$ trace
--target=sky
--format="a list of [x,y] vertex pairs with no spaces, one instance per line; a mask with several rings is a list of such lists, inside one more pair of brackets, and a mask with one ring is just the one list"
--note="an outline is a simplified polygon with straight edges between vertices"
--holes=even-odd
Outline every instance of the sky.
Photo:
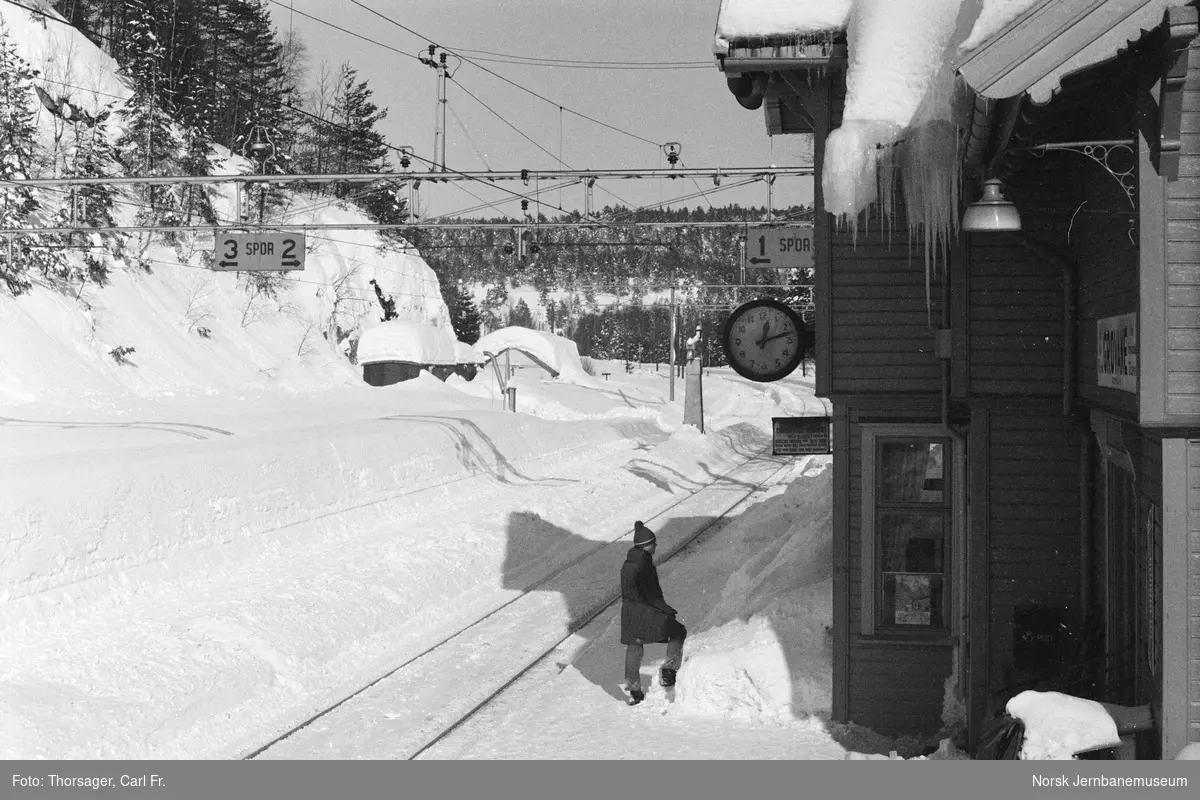
[[[667,168],[661,143],[680,143],[682,164],[690,168],[788,166],[806,164],[799,137],[767,137],[762,110],[749,111],[736,104],[711,53],[719,0],[659,0],[653,4],[617,0],[508,0],[502,4],[487,0],[360,0],[362,7],[346,0],[267,0],[278,30],[297,30],[309,48],[309,74],[347,62],[370,84],[376,103],[390,112],[380,127],[392,145],[411,145],[418,156],[433,159],[437,72],[414,58],[432,42],[452,51],[473,51],[452,71],[447,94],[447,166],[467,171],[559,168],[559,160],[572,168]],[[714,192],[710,179],[600,181],[595,192],[594,206],[655,204],[688,194],[688,207],[735,203],[766,205],[766,183]],[[486,215],[518,213],[519,201],[496,188],[473,183],[468,188],[454,183],[421,190],[425,214],[443,214],[494,201],[500,210],[484,209]],[[484,60],[514,56],[581,61],[683,63],[686,68],[662,69],[553,68]],[[773,190],[773,207],[812,202],[811,178],[778,178]],[[584,208],[582,188],[537,193],[545,213]],[[312,18],[331,23],[352,33],[341,32]],[[405,31],[390,19],[421,35]]]

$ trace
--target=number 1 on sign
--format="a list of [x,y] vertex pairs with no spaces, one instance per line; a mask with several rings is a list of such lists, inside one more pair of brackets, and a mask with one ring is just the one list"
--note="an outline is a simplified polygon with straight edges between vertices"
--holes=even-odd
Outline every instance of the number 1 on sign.
[[759,236],[760,252],[760,256],[765,256],[765,236]]

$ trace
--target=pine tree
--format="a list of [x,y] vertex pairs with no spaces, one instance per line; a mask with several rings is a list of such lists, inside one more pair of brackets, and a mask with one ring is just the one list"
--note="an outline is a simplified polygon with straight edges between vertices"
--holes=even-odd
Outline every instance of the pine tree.
[[[37,73],[18,54],[5,24],[0,18],[0,182],[0,228],[36,229],[45,223],[37,218],[47,212],[29,187],[11,183],[29,178],[36,154],[35,139],[36,135],[33,81]],[[31,287],[28,275],[30,268],[37,268],[45,274],[58,274],[65,261],[62,251],[53,247],[56,243],[46,236],[10,235],[0,251],[3,262],[0,276],[11,293],[20,295]]]
[[[380,109],[372,100],[373,93],[365,81],[357,80],[357,71],[344,63],[340,69],[331,118],[337,127],[329,126],[328,142],[331,153],[330,171],[336,173],[374,173],[388,169],[387,154],[389,150],[382,135],[375,126],[387,116],[387,109]],[[357,203],[377,219],[390,217],[389,207],[395,205],[395,199],[385,187],[379,187],[365,194]],[[354,190],[351,184],[332,184],[336,196],[346,198]]]
[[[92,125],[86,126],[76,122],[73,133],[73,141],[66,176],[96,178],[117,174],[115,149],[110,141],[108,127],[109,111],[105,110],[94,116]],[[67,217],[71,223],[80,227],[112,227],[116,223],[113,215],[116,192],[115,186],[102,184],[84,184],[72,190]],[[111,266],[110,252],[122,258],[124,247],[124,238],[120,233],[106,232],[99,235],[105,246],[99,253],[88,249],[83,258],[84,273],[78,278],[102,284],[106,282]]]
[[[181,145],[173,129],[171,115],[172,107],[166,79],[165,51],[156,32],[160,21],[154,0],[129,0],[127,4],[130,10],[129,36],[131,57],[126,70],[134,92],[119,113],[125,122],[125,130],[117,143],[118,157],[129,174],[146,176],[176,173]],[[171,187],[146,186],[143,196],[146,207],[138,212],[139,221],[178,224],[180,220],[179,192]]]
[[524,298],[520,298],[510,313],[509,320],[509,325],[518,326],[534,329],[534,323],[531,310]]
[[474,344],[480,337],[481,316],[469,290],[464,285],[451,285],[443,283],[442,288],[443,297],[449,310],[451,323],[457,339],[468,344]]

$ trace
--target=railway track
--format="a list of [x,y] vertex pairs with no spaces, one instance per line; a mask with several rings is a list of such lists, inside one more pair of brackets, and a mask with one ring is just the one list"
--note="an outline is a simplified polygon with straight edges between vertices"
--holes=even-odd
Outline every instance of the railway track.
[[[380,758],[416,758],[470,720],[569,638],[620,599],[614,588],[616,570],[624,556],[629,530],[557,566],[510,598],[370,681],[359,685],[241,756],[245,759]],[[658,531],[662,564],[670,560],[713,530],[720,528],[733,512],[779,478],[794,462],[769,456],[759,452],[646,519]],[[529,637],[530,620],[539,620],[538,635]]]

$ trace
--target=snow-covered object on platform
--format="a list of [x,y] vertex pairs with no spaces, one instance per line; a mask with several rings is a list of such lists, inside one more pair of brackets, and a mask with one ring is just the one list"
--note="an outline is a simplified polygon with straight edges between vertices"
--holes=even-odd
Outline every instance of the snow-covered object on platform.
[[417,364],[448,365],[457,363],[458,343],[452,333],[447,329],[418,323],[393,320],[376,326],[365,332],[360,338],[357,353],[358,363],[366,364],[393,361]]
[[1070,760],[1079,752],[1118,745],[1120,740],[1116,724],[1109,713],[1098,702],[1056,692],[1041,692],[1029,690],[1021,693],[1009,700],[1006,706],[1007,713],[1025,723],[1025,732],[1021,755],[1022,760]]
[[1039,0],[982,0],[982,7],[969,34],[959,47],[963,51],[973,50],[1009,25]]
[[837,31],[845,28],[853,0],[827,0],[817,3],[798,2],[794,0],[723,0],[718,17],[716,34],[718,38],[735,39],[788,35],[802,36],[827,31]]
[[1191,743],[1185,747],[1176,755],[1174,760],[1200,760],[1200,743]]
[[479,339],[475,345],[476,349],[488,356],[498,356],[511,349],[521,351],[549,370],[559,379],[575,383],[588,383],[591,379],[583,369],[576,343],[570,339],[520,326],[510,326],[489,333]]

